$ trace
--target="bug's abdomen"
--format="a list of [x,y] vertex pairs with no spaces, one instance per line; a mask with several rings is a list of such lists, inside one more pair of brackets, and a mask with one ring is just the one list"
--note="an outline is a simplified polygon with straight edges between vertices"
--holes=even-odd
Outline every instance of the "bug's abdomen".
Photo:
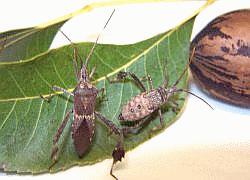
[[160,95],[157,90],[152,90],[149,92],[144,92],[134,97],[124,106],[120,115],[119,116],[119,120],[131,121],[135,121],[143,118],[147,116],[153,112],[160,107],[161,103],[161,99]]
[[94,115],[89,117],[89,118],[79,116],[75,115],[75,119],[72,125],[72,136],[75,149],[79,157],[82,157],[88,150],[92,142],[92,138],[93,140],[95,126],[94,121]]

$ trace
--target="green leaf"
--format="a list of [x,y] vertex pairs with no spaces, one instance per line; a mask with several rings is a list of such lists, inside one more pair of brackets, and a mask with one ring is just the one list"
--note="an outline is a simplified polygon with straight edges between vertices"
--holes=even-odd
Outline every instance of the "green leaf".
[[54,37],[58,30],[65,22],[66,21],[62,21],[62,22],[51,25],[44,28],[39,28],[35,27],[23,29],[14,30],[5,32],[0,34],[0,44],[4,47],[0,47],[0,61],[10,62],[11,61],[19,61],[27,59],[44,52],[48,50]]
[[[94,2],[87,5],[75,11],[63,16],[49,21],[38,25],[37,26],[23,29],[18,29],[0,33],[0,62],[11,62],[20,61],[26,60],[38,55],[47,51],[54,37],[58,30],[65,22],[78,15],[81,14],[92,11],[94,9],[113,6],[116,5],[116,6],[128,4],[135,4],[155,2],[154,0],[140,0],[142,1],[124,0],[120,1],[114,0],[110,0],[108,1]],[[194,12],[193,16],[197,14],[209,5],[213,3],[216,0],[208,0],[204,5],[195,12]],[[173,0],[159,0],[159,2],[172,2]],[[174,0],[176,1],[183,1],[181,0]]]
[[[49,103],[40,98],[40,94],[47,96],[51,93],[51,85],[57,85],[71,90],[76,86],[76,81],[74,76],[72,59],[73,51],[72,46],[64,46],[64,47],[52,50],[30,59],[22,62],[0,63],[0,164],[2,164],[5,171],[29,172],[36,173],[46,172],[51,164],[50,156],[52,145],[52,140],[66,112],[72,108],[72,99],[64,95],[54,95]],[[95,64],[97,68],[94,81],[99,89],[105,87],[107,100],[97,103],[97,110],[120,127],[117,118],[121,108],[130,98],[140,93],[140,89],[134,84],[129,81],[113,84],[109,84],[105,77],[115,77],[116,73],[121,70],[134,72],[140,77],[150,74],[153,80],[154,87],[161,85],[164,79],[163,68],[166,63],[170,86],[177,79],[184,69],[188,60],[189,50],[189,42],[194,20],[193,18],[181,26],[168,32],[159,35],[147,40],[135,44],[127,45],[97,45],[90,62],[89,71]],[[76,164],[85,165],[94,163],[110,157],[113,149],[116,143],[116,138],[114,135],[108,136],[109,130],[96,119],[96,131],[94,140],[89,152],[81,159],[78,158],[73,146],[70,131],[71,124],[73,120],[72,115],[70,121],[63,132],[63,135],[59,142],[60,153],[58,163],[54,166],[53,171],[64,169]],[[125,146],[126,150],[132,149],[157,133],[152,134],[150,130],[159,124],[159,118],[156,112],[149,117],[150,123],[146,126],[136,135],[129,135],[125,140]],[[170,103],[163,107],[164,111],[164,120],[166,127],[173,123],[181,111],[174,112]],[[174,97],[180,110],[183,106],[186,95],[181,93]],[[89,43],[82,43],[78,45],[80,52],[88,52],[93,44]],[[186,75],[178,85],[178,87],[187,87],[187,76]],[[86,54],[81,54],[82,59],[86,59]]]

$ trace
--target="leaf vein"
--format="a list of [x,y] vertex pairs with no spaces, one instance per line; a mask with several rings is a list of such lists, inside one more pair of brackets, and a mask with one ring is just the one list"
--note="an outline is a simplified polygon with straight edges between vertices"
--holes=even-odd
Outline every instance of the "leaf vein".
[[58,98],[60,97],[56,96],[56,98],[53,112],[52,114],[54,114],[56,112],[56,108],[58,104]]
[[181,42],[180,43],[179,35],[179,31],[177,31],[176,33],[176,37],[177,45],[178,43],[181,48],[183,46]]
[[48,85],[51,89],[52,86],[42,75],[38,70],[36,67],[34,68],[38,75],[42,80],[43,81],[44,81],[46,85]]
[[114,71],[114,68],[103,60],[96,51],[95,53],[94,53],[101,62],[107,67],[113,71]]
[[[107,107],[108,114],[110,114],[110,111],[108,101],[105,102],[106,106],[104,107]],[[104,80],[104,89],[106,89],[106,80]]]
[[0,131],[1,130],[6,122],[9,118],[13,111],[16,105],[17,101],[16,100],[13,104],[11,109],[5,119],[0,127]]
[[[144,67],[144,72],[146,77],[146,79],[148,75],[146,66],[147,62],[147,58],[145,54],[144,56],[144,62],[143,67],[144,65],[143,69]],[[149,89],[149,84],[147,80],[147,89]]]
[[30,110],[31,104],[32,104],[32,100],[28,101],[30,102],[28,106],[27,110],[24,114],[24,117],[27,115]]
[[67,87],[64,81],[57,70],[57,69],[53,60],[52,59],[52,64],[54,69],[55,69],[56,74],[58,77],[60,81],[61,81],[65,88]]
[[16,138],[16,134],[19,122],[16,111],[14,111],[15,115],[16,125],[15,124],[15,129],[13,133],[13,137]]
[[117,52],[118,52],[118,54],[122,56],[122,57],[126,59],[129,59],[132,58],[124,54],[120,51],[119,51],[115,48],[113,49]]
[[65,105],[63,114],[63,118],[61,119],[63,119],[66,113],[66,111],[67,109],[70,96],[70,94],[67,98]]
[[25,93],[24,92],[19,84],[16,80],[14,76],[11,72],[12,71],[8,71],[9,74],[12,79],[15,83],[17,87],[23,96],[26,97]]
[[168,49],[167,47],[169,56],[169,61],[173,64],[174,68],[173,68],[175,71],[176,76],[178,73],[177,74],[177,69],[176,65],[173,61],[172,57],[171,56],[170,44],[170,40],[168,36],[167,40],[168,42]]
[[24,151],[27,147],[31,142],[35,134],[38,124],[38,123],[40,119],[42,109],[43,103],[44,102],[42,99],[41,104],[39,110],[38,115],[35,126],[32,133],[30,138],[29,139],[27,144],[25,145],[24,149]]
[[[121,90],[120,95],[121,93],[119,100],[119,102],[116,110],[112,118],[112,121],[114,121],[114,119],[119,111],[122,101],[122,96],[124,87],[124,83],[123,82],[121,86]],[[125,71],[126,71],[126,70],[125,69]]]
[[[165,72],[163,72],[163,68],[161,64],[159,53],[159,43],[156,47],[157,55],[157,61],[159,65],[161,73],[163,78],[165,78],[165,77],[164,73],[167,73]],[[163,61],[164,63],[164,60]]]
[[131,93],[131,97],[132,97],[134,93],[132,83],[128,83],[130,84]]

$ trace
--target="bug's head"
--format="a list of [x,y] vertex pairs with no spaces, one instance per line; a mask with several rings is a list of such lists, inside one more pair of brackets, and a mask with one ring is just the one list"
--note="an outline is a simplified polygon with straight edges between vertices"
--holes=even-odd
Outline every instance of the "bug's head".
[[82,64],[81,66],[80,75],[80,80],[83,82],[89,82],[89,78],[87,70],[86,65]]

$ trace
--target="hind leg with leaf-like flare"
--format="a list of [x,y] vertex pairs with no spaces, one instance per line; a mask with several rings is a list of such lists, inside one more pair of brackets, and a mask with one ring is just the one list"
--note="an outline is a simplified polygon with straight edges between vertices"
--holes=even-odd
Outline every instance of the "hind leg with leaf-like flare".
[[69,119],[70,115],[73,111],[68,111],[66,114],[66,115],[63,121],[58,129],[56,134],[53,139],[53,144],[52,148],[51,157],[52,161],[53,161],[49,168],[49,170],[56,164],[58,156],[57,157],[58,153],[58,144],[57,144],[59,140],[66,125]]
[[113,173],[113,168],[115,164],[117,161],[121,161],[124,156],[125,156],[125,152],[123,142],[123,134],[122,130],[117,127],[114,123],[106,118],[101,114],[99,112],[95,112],[96,117],[102,121],[110,130],[110,131],[115,133],[115,134],[119,136],[118,138],[119,138],[117,143],[112,153],[113,161],[110,171],[110,175],[116,179],[118,179]]

